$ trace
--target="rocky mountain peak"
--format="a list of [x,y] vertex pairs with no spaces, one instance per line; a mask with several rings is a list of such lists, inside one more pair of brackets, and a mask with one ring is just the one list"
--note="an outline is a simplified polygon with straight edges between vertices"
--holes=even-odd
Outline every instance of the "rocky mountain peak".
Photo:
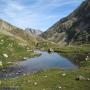
[[84,0],[86,1],[82,2],[82,4],[69,15],[66,17],[61,19],[48,29],[48,30],[41,34],[42,37],[48,40],[54,41],[57,42],[57,43],[62,41],[63,40],[68,41],[66,42],[71,42],[72,40],[75,41],[80,40],[78,41],[83,41],[83,32],[85,35],[85,31],[86,33],[85,38],[88,34],[88,41],[90,41],[90,0]]
[[27,28],[24,30],[31,34],[37,36],[41,34],[43,32],[40,30],[29,28]]

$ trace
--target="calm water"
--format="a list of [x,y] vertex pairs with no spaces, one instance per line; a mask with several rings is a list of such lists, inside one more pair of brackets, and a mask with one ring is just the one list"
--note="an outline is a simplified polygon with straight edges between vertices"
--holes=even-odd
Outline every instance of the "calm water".
[[9,72],[0,74],[1,79],[3,76],[4,78],[7,77],[17,77],[15,76],[20,75],[24,73],[30,73],[40,71],[49,69],[58,68],[66,70],[76,69],[79,67],[76,65],[68,59],[64,57],[57,53],[50,53],[43,51],[34,51],[41,54],[39,57],[31,58],[24,61],[16,62],[18,63],[14,65],[16,66],[12,66],[5,69],[5,70]]
[[34,58],[29,59],[25,61],[20,62],[17,64],[21,67],[22,67],[23,72],[31,72],[43,70],[55,68],[59,68],[67,70],[68,69],[75,69],[79,67],[73,63],[68,59],[64,57],[63,58],[60,54],[56,53],[50,53],[43,51],[35,51],[42,54],[41,55],[41,56]]

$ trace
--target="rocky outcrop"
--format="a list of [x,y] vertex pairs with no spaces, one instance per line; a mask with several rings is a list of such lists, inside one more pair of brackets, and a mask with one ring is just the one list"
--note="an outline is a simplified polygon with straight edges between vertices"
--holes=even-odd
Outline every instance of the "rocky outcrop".
[[[58,43],[58,42],[62,42],[63,40],[69,43],[70,42],[79,41],[83,41],[87,42],[90,41],[90,0],[85,0],[81,5],[68,16],[60,20],[51,27],[46,31],[40,35],[42,36],[42,37],[48,40],[54,41]],[[66,33],[64,34],[62,36],[62,33]]]
[[26,28],[25,31],[28,32],[28,33],[33,35],[36,36],[40,35],[42,32],[41,30],[38,30],[30,28]]

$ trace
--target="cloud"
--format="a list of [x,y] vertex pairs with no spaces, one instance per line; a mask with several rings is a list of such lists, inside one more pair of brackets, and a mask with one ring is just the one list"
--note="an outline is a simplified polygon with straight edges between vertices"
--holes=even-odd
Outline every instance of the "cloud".
[[28,27],[40,29],[46,30],[48,28],[54,23],[60,19],[60,18],[64,17],[74,10],[76,7],[80,5],[80,3],[84,0],[67,0],[69,1],[65,0],[0,0],[0,17],[3,19],[7,20],[9,22],[22,28],[26,28]]

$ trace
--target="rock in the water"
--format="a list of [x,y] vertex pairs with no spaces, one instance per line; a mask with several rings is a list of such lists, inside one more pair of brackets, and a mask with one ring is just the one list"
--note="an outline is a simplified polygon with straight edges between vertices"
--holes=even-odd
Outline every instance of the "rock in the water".
[[50,48],[49,47],[48,52],[53,52],[53,50],[54,49]]
[[23,60],[27,60],[28,58],[29,57],[24,57]]

